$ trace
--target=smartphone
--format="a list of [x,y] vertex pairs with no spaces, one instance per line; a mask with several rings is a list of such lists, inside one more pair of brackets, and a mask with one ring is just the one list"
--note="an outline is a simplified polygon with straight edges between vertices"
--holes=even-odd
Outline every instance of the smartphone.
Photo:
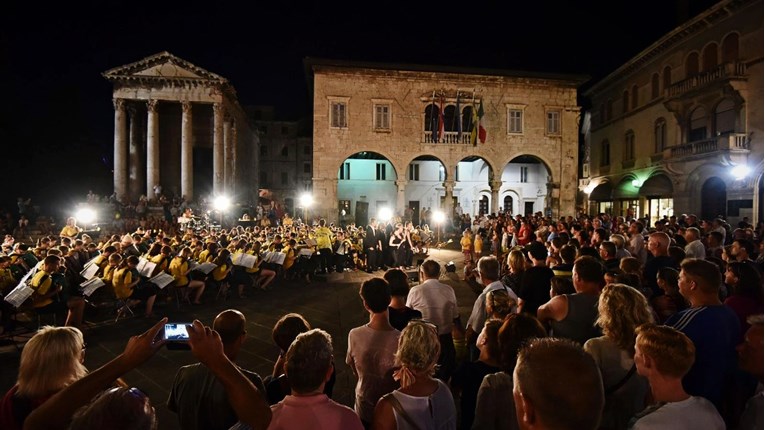
[[190,349],[188,343],[189,337],[187,327],[192,323],[182,322],[165,323],[163,338],[167,342],[166,345],[168,349]]

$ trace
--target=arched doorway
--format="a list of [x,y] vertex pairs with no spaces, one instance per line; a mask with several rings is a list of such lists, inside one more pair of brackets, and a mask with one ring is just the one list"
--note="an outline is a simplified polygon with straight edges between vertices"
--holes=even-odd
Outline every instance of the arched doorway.
[[455,174],[455,193],[456,201],[463,213],[473,215],[481,213],[483,209],[485,214],[490,212],[491,203],[488,196],[481,196],[481,192],[489,188],[489,180],[493,176],[492,169],[488,162],[479,156],[470,156],[464,158],[458,162]]
[[338,182],[337,191],[338,202],[337,207],[338,219],[341,225],[354,221],[358,226],[367,225],[370,218],[390,217],[394,213],[397,195],[395,183],[398,177],[393,164],[384,156],[375,152],[363,151],[354,154],[345,159],[339,167],[337,175]]
[[726,216],[727,193],[725,184],[719,177],[711,177],[704,182],[701,191],[701,219],[710,220],[720,216]]
[[552,199],[552,190],[548,185],[551,173],[547,165],[538,158],[530,155],[522,155],[514,158],[504,166],[501,176],[502,186],[500,193],[511,191],[518,195],[519,201],[515,202],[516,213],[523,214],[532,214],[538,212],[543,212],[551,215],[554,209],[558,207],[557,199]]
[[512,214],[513,212],[513,200],[512,196],[508,195],[504,197],[503,202],[503,210],[504,212]]
[[422,155],[413,159],[407,167],[406,177],[407,183],[404,197],[406,208],[402,217],[412,221],[414,225],[420,225],[429,221],[423,220],[423,216],[429,208],[431,212],[445,207],[444,202],[445,191],[443,184],[447,179],[448,173],[442,161],[433,155]]

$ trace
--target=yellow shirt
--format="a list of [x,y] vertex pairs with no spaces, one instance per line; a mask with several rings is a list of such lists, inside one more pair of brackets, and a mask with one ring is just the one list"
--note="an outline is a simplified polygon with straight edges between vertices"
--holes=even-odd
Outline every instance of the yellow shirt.
[[225,279],[227,274],[228,274],[228,264],[225,263],[221,265],[212,270],[213,279],[216,281],[221,281]]
[[283,264],[283,268],[286,270],[291,268],[294,264],[294,262],[296,258],[296,253],[294,249],[290,246],[288,245],[282,249],[282,253],[286,254],[286,256]]
[[80,229],[77,227],[67,225],[62,228],[62,229],[59,236],[64,236],[72,238],[76,237],[79,233]]
[[210,251],[207,249],[205,249],[199,253],[198,260],[196,260],[200,263],[208,262],[211,258]]
[[180,257],[176,257],[171,260],[169,267],[169,273],[175,278],[176,286],[184,286],[189,283],[187,274],[188,268],[188,262],[184,259]]
[[471,240],[470,236],[463,236],[460,242],[462,249],[463,253],[471,250],[473,241]]
[[35,295],[33,295],[33,307],[38,308],[46,306],[52,303],[53,299],[49,297],[44,299],[38,297],[47,295],[52,285],[52,279],[49,273],[42,270],[39,270],[33,277],[28,285],[35,291]]
[[114,273],[116,269],[116,266],[109,265],[108,264],[104,270],[104,271],[102,279],[106,285],[111,285]]
[[478,254],[482,253],[483,241],[480,235],[476,235],[476,237],[474,243],[474,249],[477,254]]
[[167,271],[169,263],[165,255],[160,253],[150,258],[149,261],[156,264],[157,268],[155,270],[156,275],[162,271]]
[[113,285],[116,297],[120,299],[124,299],[129,298],[132,293],[132,288],[130,285],[132,282],[132,275],[131,271],[129,267],[119,269],[115,270],[112,279],[112,285]]
[[7,288],[11,286],[15,286],[16,281],[11,273],[10,269],[0,269],[0,292],[4,291]]
[[326,249],[331,248],[332,236],[333,236],[332,232],[329,228],[325,227],[320,227],[315,230],[314,234],[318,249]]
[[259,272],[260,268],[259,268],[258,264],[260,261],[260,256],[255,253],[251,248],[247,253],[247,254],[255,256],[256,260],[256,262],[253,266],[252,268],[245,268],[246,273],[250,273],[250,274]]

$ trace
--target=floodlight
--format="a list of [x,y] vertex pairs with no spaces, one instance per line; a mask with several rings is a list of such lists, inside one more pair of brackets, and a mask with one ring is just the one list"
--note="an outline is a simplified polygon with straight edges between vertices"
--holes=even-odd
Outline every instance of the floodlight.
[[228,209],[231,203],[229,198],[225,196],[219,196],[214,199],[213,204],[214,208],[218,211],[224,211]]
[[751,170],[747,165],[743,164],[739,165],[735,165],[731,170],[731,174],[736,178],[734,179],[741,180],[745,178],[749,175]]
[[444,222],[446,220],[446,216],[444,212],[438,210],[433,212],[433,220],[436,224],[440,224]]
[[313,198],[311,194],[306,193],[300,196],[300,203],[303,208],[305,208],[310,207],[313,203]]
[[385,222],[389,221],[392,217],[393,214],[390,208],[386,207],[383,207],[378,210],[378,217],[377,217],[379,221]]
[[96,214],[94,210],[89,208],[83,208],[78,210],[75,216],[75,218],[81,222],[82,224],[87,225],[93,223],[96,218]]

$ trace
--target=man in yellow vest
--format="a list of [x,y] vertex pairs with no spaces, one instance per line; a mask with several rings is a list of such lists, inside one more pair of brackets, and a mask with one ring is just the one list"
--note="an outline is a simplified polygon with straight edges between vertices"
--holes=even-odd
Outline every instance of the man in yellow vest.
[[326,220],[322,218],[319,222],[319,227],[314,232],[316,242],[319,253],[321,267],[320,274],[326,274],[331,264],[332,254],[332,243],[334,239],[334,236],[332,232],[326,225]]

